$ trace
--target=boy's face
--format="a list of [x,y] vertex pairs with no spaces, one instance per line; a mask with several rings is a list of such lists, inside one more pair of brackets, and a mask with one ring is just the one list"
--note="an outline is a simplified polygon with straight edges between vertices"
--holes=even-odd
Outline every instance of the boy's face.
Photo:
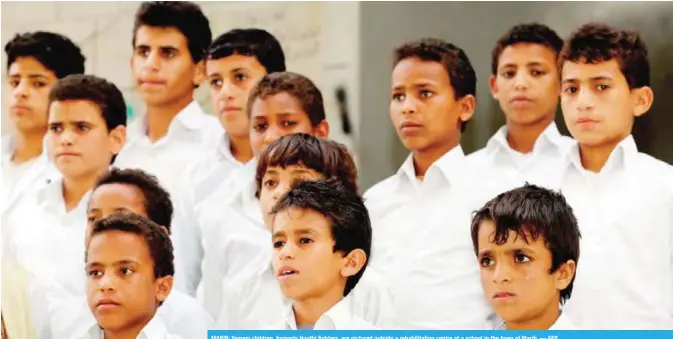
[[49,109],[49,130],[47,134],[47,142],[50,159],[64,176],[70,179],[94,176],[109,167],[111,157],[119,152],[125,142],[125,126],[118,126],[109,132],[98,105],[88,100],[68,100],[66,101],[53,101]]
[[155,314],[159,302],[166,299],[172,289],[172,276],[155,279],[152,258],[146,241],[141,235],[115,230],[100,233],[92,237],[87,250],[87,294],[89,306],[99,325],[106,330],[111,331],[127,330],[134,327],[138,327],[138,333]]
[[498,61],[497,75],[490,77],[490,88],[493,96],[498,102],[507,119],[508,123],[523,126],[539,123],[545,121],[552,121],[554,118],[560,92],[559,75],[556,64],[556,53],[551,49],[541,44],[527,43],[519,43],[506,47],[502,52]]
[[151,106],[161,106],[173,104],[193,95],[194,86],[201,83],[204,78],[203,61],[195,65],[189,51],[186,37],[177,29],[173,27],[162,27],[142,26],[136,31],[134,51],[131,60],[132,76],[138,92],[145,103]]
[[271,227],[272,218],[269,214],[278,200],[291,189],[292,186],[297,180],[314,181],[324,178],[322,174],[315,171],[302,165],[290,165],[285,168],[278,166],[268,167],[262,180],[262,185],[260,189],[260,202],[264,220],[267,227]]
[[597,146],[617,143],[629,135],[633,125],[634,118],[645,114],[652,104],[653,95],[649,86],[630,90],[626,79],[620,69],[616,58],[612,60],[593,64],[577,63],[568,61],[564,62],[562,72],[562,84],[561,105],[566,124],[571,134],[581,145],[592,146]]
[[407,149],[415,151],[426,151],[438,148],[445,148],[447,144],[456,143],[460,138],[460,127],[463,122],[469,120],[474,110],[474,97],[470,95],[457,101],[447,71],[440,63],[432,61],[424,61],[415,57],[402,60],[395,65],[392,74],[392,94],[390,104],[390,115],[394,126],[402,142]]
[[514,231],[510,231],[507,242],[501,245],[493,244],[495,225],[493,221],[487,220],[480,225],[478,236],[478,256],[482,286],[485,296],[489,301],[497,314],[506,322],[520,322],[533,319],[546,312],[551,308],[559,308],[560,292],[568,286],[574,273],[574,262],[571,273],[569,267],[565,264],[554,273],[550,273],[552,262],[552,255],[541,236],[533,240],[530,233],[526,232],[528,243]]
[[291,208],[275,215],[272,230],[272,239],[274,251],[273,269],[285,297],[294,301],[303,301],[309,299],[318,298],[328,295],[343,295],[347,277],[356,273],[352,273],[346,268],[348,258],[342,254],[333,250],[335,243],[331,230],[330,222],[320,213],[310,210]]
[[216,111],[223,127],[232,137],[248,137],[250,130],[247,109],[248,98],[251,90],[258,81],[267,73],[265,67],[259,63],[256,57],[236,54],[224,58],[207,60],[206,66],[212,106]]
[[322,121],[318,126],[312,126],[308,113],[304,111],[299,101],[291,95],[285,92],[282,92],[277,94],[268,96],[263,99],[257,98],[252,104],[250,116],[251,121],[250,140],[251,146],[253,153],[256,157],[269,145],[276,140],[284,136],[293,134],[302,133],[310,134],[322,138],[326,138],[328,134],[328,126],[326,121]]
[[47,118],[48,100],[49,92],[57,80],[56,75],[33,57],[18,57],[10,66],[8,70],[8,82],[9,86],[8,97],[10,116],[17,131],[25,133],[36,132],[44,132],[47,127]]
[[132,213],[147,217],[147,212],[145,209],[145,197],[142,191],[134,185],[118,183],[104,184],[95,189],[90,198],[87,214],[87,220],[86,245],[90,240],[90,235],[93,228],[93,223],[97,220],[116,213]]

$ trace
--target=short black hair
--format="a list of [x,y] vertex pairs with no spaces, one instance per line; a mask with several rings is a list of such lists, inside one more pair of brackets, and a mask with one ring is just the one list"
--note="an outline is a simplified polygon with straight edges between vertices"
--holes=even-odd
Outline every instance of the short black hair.
[[[478,239],[479,230],[483,222],[487,220],[495,222],[494,244],[501,245],[507,242],[510,230],[514,232],[528,242],[525,231],[529,233],[533,240],[542,237],[551,253],[552,262],[549,274],[553,273],[564,263],[571,259],[578,265],[580,250],[580,240],[581,236],[577,221],[572,209],[566,201],[563,195],[554,191],[526,183],[523,187],[517,188],[500,194],[488,202],[474,214],[471,227],[471,234],[475,253],[478,253],[479,246]],[[570,298],[575,278],[574,275],[569,285],[561,292],[560,301],[561,305]]]
[[521,43],[528,43],[541,45],[555,52],[557,58],[563,46],[563,41],[555,31],[548,26],[538,23],[527,23],[513,26],[510,30],[500,37],[492,51],[492,60],[491,69],[492,75],[496,75],[499,64],[499,59],[503,51],[509,46]]
[[138,29],[142,26],[169,28],[172,27],[178,30],[185,36],[190,54],[194,63],[197,63],[205,59],[208,47],[212,39],[212,33],[210,28],[208,19],[197,4],[187,1],[151,1],[142,3],[135,14],[135,20],[133,30],[133,38],[132,43],[135,48],[136,34]]
[[111,82],[99,77],[93,75],[75,74],[64,77],[57,81],[49,93],[49,107],[54,101],[85,100],[90,101],[96,104],[100,109],[108,130],[111,130],[119,126],[126,126],[127,122],[127,118],[126,105],[122,94],[118,88]]
[[[110,215],[104,218],[99,219],[94,223],[91,238],[108,231],[119,231],[136,234],[142,236],[146,241],[153,263],[154,275],[155,279],[174,275],[174,263],[173,246],[169,235],[158,225],[149,219],[139,215],[133,214],[123,214],[119,213]],[[85,257],[85,263],[88,259],[88,244]]]
[[289,72],[279,72],[265,75],[253,88],[250,94],[247,108],[249,117],[251,115],[251,111],[254,101],[259,98],[263,100],[270,96],[282,93],[286,93],[292,96],[301,104],[303,110],[307,113],[312,126],[316,126],[326,119],[326,116],[321,92],[315,84],[308,78],[300,74]]
[[262,187],[262,181],[268,167],[279,166],[283,168],[294,165],[301,165],[311,169],[323,175],[326,179],[333,178],[338,179],[348,189],[358,193],[357,177],[357,169],[349,150],[343,145],[334,141],[320,138],[307,134],[299,133],[284,136],[270,144],[259,157],[256,173],[256,186],[258,198]]
[[630,89],[639,88],[650,85],[650,69],[647,46],[636,31],[619,30],[602,23],[589,23],[582,26],[571,35],[566,41],[559,58],[559,70],[566,61],[593,64],[605,62],[615,59],[625,77]]
[[340,180],[330,179],[332,180],[306,181],[300,181],[275,204],[271,213],[275,214],[290,209],[305,209],[312,210],[321,214],[329,220],[335,244],[333,250],[335,252],[341,252],[345,255],[356,249],[364,250],[367,258],[364,266],[358,273],[348,278],[343,295],[347,296],[361,278],[368,264],[371,250],[372,234],[371,222],[368,211],[361,196],[351,189],[344,187]]
[[[445,69],[449,76],[450,83],[454,91],[454,95],[457,100],[469,95],[476,97],[476,85],[477,81],[476,74],[471,63],[464,50],[455,45],[439,39],[433,38],[425,38],[417,40],[405,43],[395,49],[393,66],[395,66],[401,61],[410,58],[418,58],[424,61],[431,61],[440,63]],[[461,123],[461,132],[465,131],[468,121]]]
[[230,56],[236,54],[255,57],[260,64],[265,68],[267,73],[282,72],[286,71],[285,56],[281,45],[274,35],[262,29],[250,28],[248,29],[234,29],[222,34],[213,41],[208,50],[208,58],[215,60]]
[[48,69],[52,71],[58,79],[73,74],[82,74],[85,70],[85,58],[79,47],[68,38],[60,34],[42,31],[37,31],[28,33],[18,34],[10,41],[5,46],[5,51],[7,55],[7,70],[18,58],[25,57],[33,57]]
[[93,191],[104,185],[111,184],[124,184],[133,186],[142,191],[144,198],[144,207],[148,218],[159,225],[166,227],[169,233],[171,232],[171,222],[173,214],[173,206],[170,198],[170,194],[162,187],[155,176],[139,169],[125,169],[113,168],[100,177],[94,186]]

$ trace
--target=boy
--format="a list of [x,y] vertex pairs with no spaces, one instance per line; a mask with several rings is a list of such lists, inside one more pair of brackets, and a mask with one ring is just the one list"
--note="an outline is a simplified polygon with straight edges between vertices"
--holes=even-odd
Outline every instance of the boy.
[[[88,205],[87,230],[85,245],[87,244],[95,221],[116,213],[134,213],[148,218],[159,225],[170,235],[172,210],[173,210],[169,195],[159,184],[156,178],[140,170],[130,169],[121,170],[114,168],[99,179],[92,191],[91,198]],[[186,338],[194,338],[206,336],[208,328],[212,328],[212,321],[207,313],[195,299],[177,290],[173,290],[157,313],[165,322],[169,331]],[[61,306],[52,323],[55,338],[65,338],[87,329],[95,323],[92,313],[81,306],[85,304],[85,295],[74,298]]]
[[87,297],[89,307],[97,322],[81,339],[126,338],[135,338],[139,337],[171,339],[180,337],[169,334],[164,324],[156,314],[157,310],[171,293],[173,283],[172,278],[174,272],[172,247],[169,236],[160,226],[145,218],[134,214],[117,214],[98,220],[93,227],[91,237],[86,249]]
[[47,116],[49,92],[57,80],[71,74],[83,74],[85,59],[77,45],[66,37],[59,34],[39,31],[17,35],[5,45],[7,60],[7,75],[10,91],[8,91],[9,112],[15,133],[2,139],[2,149],[3,212],[19,199],[22,193],[29,189],[35,182],[41,182],[55,174],[56,170],[49,163],[43,148],[44,137],[47,131]]
[[143,2],[136,13],[133,31],[133,54],[131,58],[131,70],[134,84],[147,109],[145,115],[129,125],[129,141],[117,159],[116,166],[123,168],[140,168],[158,177],[162,185],[170,192],[177,196],[177,186],[186,165],[196,161],[202,155],[215,148],[222,132],[216,118],[204,113],[194,98],[194,90],[203,82],[205,75],[204,64],[207,50],[212,37],[208,21],[197,4],[185,1]]
[[[637,33],[619,30],[603,24],[587,24],[575,31],[566,42],[559,58],[562,80],[561,104],[565,121],[576,142],[570,152],[561,187],[577,214],[581,231],[584,235],[582,244],[583,266],[579,269],[573,299],[563,308],[579,327],[590,329],[673,329],[673,225],[673,167],[638,151],[631,132],[634,120],[648,111],[653,101],[653,93],[650,87],[649,63],[645,44]],[[613,267],[618,262],[619,270]]]
[[3,237],[9,237],[12,255],[32,274],[49,281],[48,302],[60,297],[84,294],[84,286],[78,278],[81,268],[81,256],[84,251],[82,240],[85,234],[86,208],[91,190],[99,176],[106,172],[114,157],[122,147],[125,140],[126,106],[121,93],[114,84],[92,75],[71,75],[57,81],[49,96],[48,122],[49,130],[46,136],[47,154],[58,170],[60,175],[54,180],[37,188],[35,192],[25,195],[3,218]]
[[[298,133],[306,133],[321,138],[327,137],[329,129],[325,116],[321,93],[311,80],[298,74],[287,72],[265,75],[251,92],[248,105],[248,115],[251,122],[250,141],[253,153],[256,157],[272,142],[283,136]],[[219,292],[221,280],[217,275],[209,277],[208,274],[218,274],[213,265],[226,265],[226,259],[215,253],[220,253],[220,244],[227,243],[218,237],[221,229],[229,225],[236,225],[236,229],[244,232],[248,230],[263,231],[261,234],[267,235],[268,231],[264,224],[258,198],[255,195],[255,170],[258,162],[254,158],[234,175],[230,176],[202,206],[201,212],[197,218],[201,231],[204,254],[202,265],[202,280],[197,296],[215,319],[219,308],[219,298],[207,294]]]
[[533,23],[514,26],[497,41],[492,53],[492,73],[489,84],[493,97],[498,101],[506,119],[506,125],[496,132],[484,148],[470,155],[467,159],[475,165],[486,168],[503,179],[508,181],[512,188],[527,182],[548,186],[557,183],[571,139],[560,134],[554,122],[560,92],[559,75],[556,60],[563,44],[561,38],[550,28],[541,24]]
[[[284,299],[270,265],[272,254],[268,244],[269,231],[251,228],[247,230],[236,230],[222,229],[223,234],[238,232],[237,237],[220,238],[229,242],[221,244],[219,257],[231,257],[236,254],[238,262],[227,260],[227,267],[220,267],[221,273],[222,299],[217,320],[218,327],[225,328],[253,329],[263,327],[284,317]],[[292,134],[279,139],[266,148],[259,157],[256,173],[256,189],[260,204],[265,225],[270,228],[272,217],[271,211],[279,199],[290,190],[291,186],[298,180],[318,180],[326,179],[339,181],[343,187],[357,194],[357,171],[351,155],[345,146],[329,140],[324,140],[305,134]],[[392,322],[388,304],[390,297],[384,283],[375,274],[369,271],[354,291],[350,306],[352,312],[377,325],[388,326]],[[227,278],[233,276],[237,279]]]
[[220,138],[217,148],[194,164],[185,175],[175,196],[176,214],[174,221],[176,257],[182,258],[184,272],[178,272],[177,280],[184,278],[188,293],[195,295],[197,286],[201,278],[200,265],[203,255],[200,232],[193,222],[197,213],[198,205],[212,194],[215,189],[235,170],[240,168],[253,157],[249,137],[250,128],[247,113],[248,96],[255,84],[266,74],[285,71],[285,57],[280,44],[274,36],[262,29],[235,29],[221,35],[210,46],[206,63],[206,69],[211,92],[211,101],[226,132]]
[[373,329],[374,327],[351,313],[344,300],[358,283],[366,269],[371,248],[372,231],[368,213],[360,196],[350,189],[343,188],[337,180],[332,182],[302,182],[297,185],[277,202],[272,211],[272,240],[274,252],[272,266],[283,294],[292,304],[286,312],[287,317],[285,322],[280,324],[282,329],[338,330],[351,329]]
[[472,220],[471,233],[474,250],[479,262],[482,288],[493,309],[504,322],[496,329],[521,330],[567,330],[574,329],[567,315],[558,308],[571,297],[579,255],[580,234],[575,216],[562,195],[546,189],[527,184],[523,187],[500,194],[478,210]]
[[449,43],[435,39],[422,39],[404,44],[395,50],[390,108],[390,116],[402,142],[411,154],[396,174],[372,187],[365,195],[375,234],[371,267],[379,269],[390,282],[395,301],[395,326],[407,329],[419,328],[464,329],[493,328],[488,318],[491,312],[478,285],[478,271],[469,240],[470,212],[483,204],[495,189],[490,187],[490,181],[475,168],[468,167],[459,140],[475,108],[476,75],[464,51]]

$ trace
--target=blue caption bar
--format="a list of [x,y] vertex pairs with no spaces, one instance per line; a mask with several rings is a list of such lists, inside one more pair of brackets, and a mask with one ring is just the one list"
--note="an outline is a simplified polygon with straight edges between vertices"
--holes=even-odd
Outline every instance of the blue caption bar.
[[559,331],[530,331],[476,330],[472,331],[464,330],[451,331],[447,330],[343,330],[306,331],[302,330],[294,331],[280,330],[208,330],[208,339],[583,339],[587,338],[596,339],[673,339],[673,331],[638,330],[630,331],[591,331],[587,330]]

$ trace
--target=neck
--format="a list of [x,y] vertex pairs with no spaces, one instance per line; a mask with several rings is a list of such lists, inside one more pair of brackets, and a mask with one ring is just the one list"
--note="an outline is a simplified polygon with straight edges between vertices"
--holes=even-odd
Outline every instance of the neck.
[[39,132],[29,133],[16,133],[13,140],[14,146],[13,155],[12,153],[11,160],[16,164],[22,164],[35,158],[42,154],[43,148],[43,141],[46,131],[41,129]]
[[606,163],[612,153],[617,146],[624,138],[620,139],[616,139],[615,141],[595,146],[584,145],[580,144],[580,157],[582,165],[586,170],[596,173],[600,172]]
[[230,150],[232,154],[236,160],[242,163],[247,163],[254,156],[251,149],[249,136],[241,137],[234,137],[230,136]]
[[536,141],[544,131],[553,121],[553,119],[546,119],[537,123],[525,125],[510,123],[507,124],[507,142],[512,149],[520,153],[526,154],[532,152]]
[[444,155],[459,145],[459,138],[457,140],[447,143],[441,147],[430,148],[426,150],[418,151],[416,150],[412,151],[413,157],[414,168],[416,176],[422,179],[431,165]]
[[170,125],[174,118],[187,106],[193,101],[193,95],[192,95],[162,106],[148,106],[146,118],[147,118],[147,135],[151,142],[155,142],[164,137],[167,133]]
[[93,188],[99,176],[103,171],[89,176],[74,178],[63,178],[63,196],[66,206],[66,211],[69,212],[77,207],[84,195]]
[[336,284],[334,288],[328,293],[316,298],[310,298],[293,304],[293,309],[297,326],[313,325],[317,323],[321,316],[327,312],[343,298],[343,294],[345,283],[343,284]]
[[146,325],[150,322],[152,318],[148,319],[143,319],[132,324],[130,324],[124,328],[116,330],[108,329],[104,329],[104,339],[134,339],[138,338],[141,332]]
[[547,330],[556,322],[560,315],[560,311],[557,305],[553,305],[553,307],[549,307],[545,312],[532,319],[529,319],[517,322],[506,322],[507,330]]

